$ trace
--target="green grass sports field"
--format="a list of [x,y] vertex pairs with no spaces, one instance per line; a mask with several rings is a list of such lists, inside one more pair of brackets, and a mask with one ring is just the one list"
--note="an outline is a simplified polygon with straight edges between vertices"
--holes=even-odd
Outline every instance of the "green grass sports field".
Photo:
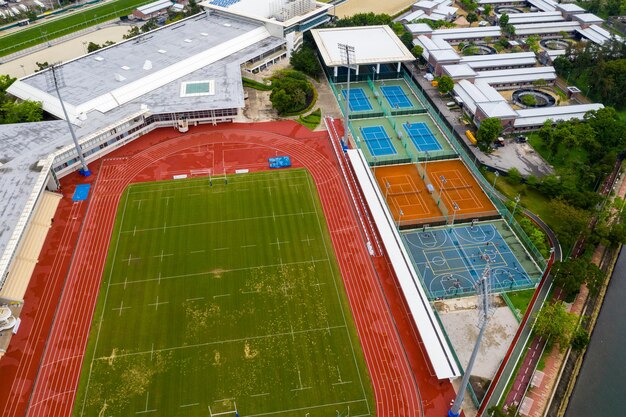
[[96,6],[77,10],[44,22],[38,22],[32,26],[28,26],[0,37],[0,56],[4,56],[39,44],[98,24],[106,21],[113,20],[126,15],[131,14],[134,9],[144,4],[150,3],[150,0],[115,0]]
[[110,416],[185,417],[219,415],[234,417],[235,408],[240,416],[323,416],[348,415],[354,417],[374,414],[375,406],[371,386],[314,182],[305,169],[235,175],[209,182],[208,178],[134,184],[121,197],[74,408],[74,416]]

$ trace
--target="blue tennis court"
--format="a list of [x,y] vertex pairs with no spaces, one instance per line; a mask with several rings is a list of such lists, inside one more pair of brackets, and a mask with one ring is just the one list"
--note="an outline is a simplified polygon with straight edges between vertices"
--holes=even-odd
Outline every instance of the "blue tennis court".
[[363,127],[359,128],[362,136],[372,156],[392,155],[397,153],[390,139],[385,130],[382,126],[378,125],[379,126]]
[[380,88],[382,92],[389,104],[392,109],[409,108],[414,107],[412,102],[409,99],[402,88],[396,84],[392,86],[381,86]]
[[[351,111],[368,111],[373,109],[373,108],[363,89],[361,88],[354,88],[350,90],[350,98],[349,103]],[[342,90],[343,97],[347,100],[347,90]]]
[[494,292],[508,291],[515,289],[532,287],[534,283],[493,223],[486,223],[473,226],[419,230],[402,235],[417,272],[423,277],[423,284],[430,298],[450,297],[475,293],[475,283],[482,275],[488,262],[491,268],[491,284]]
[[426,123],[419,122],[417,123],[404,123],[403,126],[416,148],[421,152],[430,151],[437,151],[442,149],[442,147],[429,128]]

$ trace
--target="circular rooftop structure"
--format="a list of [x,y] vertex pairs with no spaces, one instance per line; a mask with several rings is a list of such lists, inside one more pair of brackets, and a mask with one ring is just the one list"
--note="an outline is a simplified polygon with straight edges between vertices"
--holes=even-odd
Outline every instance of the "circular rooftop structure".
[[537,89],[527,88],[515,90],[512,94],[512,101],[516,104],[522,107],[533,108],[553,107],[556,103],[556,99],[549,93]]
[[544,39],[539,42],[541,46],[545,48],[545,49],[554,50],[565,50],[570,44],[567,40],[561,39]]
[[500,14],[519,14],[525,12],[521,9],[516,7],[510,6],[500,6],[495,8],[495,13]]
[[497,53],[496,49],[488,45],[482,44],[467,44],[461,49],[462,53],[467,51],[471,48],[475,48],[475,53],[469,54],[472,55],[488,55],[497,54]]

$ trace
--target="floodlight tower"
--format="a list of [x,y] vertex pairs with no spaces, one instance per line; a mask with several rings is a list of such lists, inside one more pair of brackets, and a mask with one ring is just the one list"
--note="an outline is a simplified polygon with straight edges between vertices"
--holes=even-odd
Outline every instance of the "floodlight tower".
[[493,306],[491,298],[490,287],[491,269],[488,260],[481,277],[476,284],[476,288],[478,296],[478,302],[479,318],[478,322],[479,332],[478,336],[463,377],[459,390],[451,408],[448,412],[448,417],[460,417],[461,407],[474,363],[486,328],[493,311]]
[[90,176],[91,174],[83,155],[82,149],[78,141],[62,98],[60,92],[59,88],[65,86],[65,81],[60,67],[59,68],[57,63],[49,65],[46,75],[46,79],[48,87],[48,90],[55,89],[58,98],[66,121],[80,161],[81,163],[81,168],[78,172],[84,176]]
[[347,44],[338,44],[339,51],[341,57],[342,65],[347,68],[347,85],[346,102],[344,120],[344,145],[347,146],[348,144],[348,135],[349,127],[348,129],[350,106],[350,90],[351,70],[353,67],[356,68],[354,64],[355,62],[355,47]]

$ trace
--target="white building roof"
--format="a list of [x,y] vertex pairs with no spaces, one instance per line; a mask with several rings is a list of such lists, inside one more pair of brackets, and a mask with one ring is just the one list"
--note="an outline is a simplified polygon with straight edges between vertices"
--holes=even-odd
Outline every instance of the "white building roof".
[[475,39],[488,37],[497,38],[501,35],[500,27],[496,26],[488,26],[486,27],[457,28],[440,29],[433,31],[433,36],[447,41],[452,40]]
[[452,49],[445,49],[443,50],[438,50],[430,51],[430,53],[438,63],[452,62],[456,63],[460,60],[460,56]]
[[516,35],[537,35],[564,32],[573,32],[580,28],[580,24],[577,22],[566,21],[562,22],[553,22],[529,24],[522,24],[514,25]]
[[[560,22],[565,21],[561,13],[562,12],[555,11],[551,12],[534,12],[513,14],[509,14],[509,24],[516,24],[535,23],[556,22]],[[501,14],[497,16],[499,19],[502,15]]]
[[[578,33],[585,38],[597,44],[601,45],[612,38],[614,35],[597,25],[594,24],[589,27],[585,29],[577,29]],[[616,36],[615,38],[621,40],[622,38]]]
[[520,3],[524,3],[527,1],[525,0],[478,0],[477,3],[481,6],[488,5],[498,5],[503,3],[508,5],[509,4]]
[[455,84],[454,90],[454,94],[462,100],[465,106],[474,115],[479,107],[487,117],[492,117],[511,118],[516,116],[517,114],[500,94],[486,82],[477,80],[473,83],[467,80],[461,80]]
[[447,65],[443,66],[443,71],[449,75],[449,76],[455,80],[462,78],[472,78],[476,76],[476,72],[467,64],[455,64],[451,65]]
[[426,14],[423,10],[416,10],[406,15],[400,19],[401,21],[408,22],[412,22],[416,20],[424,18]]
[[510,69],[487,71],[478,72],[477,79],[478,80],[484,81],[490,84],[503,84],[526,83],[542,79],[546,81],[551,81],[556,79],[556,73],[554,67],[548,66],[546,67],[514,68]]
[[522,109],[517,111],[519,117],[515,120],[514,125],[516,127],[522,127],[541,126],[545,121],[550,120],[556,121],[561,120],[582,119],[586,112],[603,108],[603,105],[598,103],[593,103],[591,104],[587,104],[563,106],[529,109]]
[[581,14],[577,14],[573,15],[573,19],[586,24],[592,24],[603,23],[604,21],[603,19],[591,13],[579,13]]
[[585,13],[585,9],[573,3],[564,3],[560,4],[557,4],[556,7],[557,10],[561,10],[565,12],[572,13]]
[[516,66],[528,66],[536,63],[536,55],[532,52],[522,52],[518,53],[507,53],[501,54],[479,55],[465,56],[461,57],[460,63],[469,65],[471,67],[476,70],[498,67],[509,66],[515,67]]
[[431,9],[439,5],[439,3],[433,1],[427,0],[421,0],[423,1],[419,1],[413,4],[413,7],[415,7],[427,9]]
[[431,306],[422,287],[420,279],[402,242],[391,214],[388,209],[380,190],[361,150],[349,149],[347,154],[367,203],[386,250],[415,325],[418,331],[427,355],[438,379],[454,378],[460,376],[460,371]]
[[315,29],[311,31],[325,64],[330,67],[339,66],[343,64],[338,44],[345,44],[353,46],[355,50],[355,64],[361,65],[383,63],[409,62],[415,59],[410,52],[388,25],[375,26],[320,29]]
[[173,2],[169,0],[160,0],[141,6],[137,8],[138,11],[146,15],[162,10],[166,9],[172,6]]
[[526,0],[530,5],[542,11],[554,11],[556,10],[556,6],[558,3],[552,0]]
[[414,35],[428,34],[432,34],[433,30],[428,24],[424,23],[413,23],[405,25],[406,29]]

